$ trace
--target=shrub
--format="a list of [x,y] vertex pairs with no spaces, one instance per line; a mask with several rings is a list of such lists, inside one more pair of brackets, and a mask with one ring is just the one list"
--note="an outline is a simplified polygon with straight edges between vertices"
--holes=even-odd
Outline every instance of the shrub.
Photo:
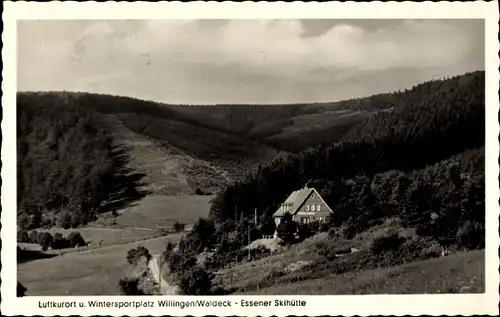
[[332,238],[337,238],[339,236],[338,229],[336,228],[330,228],[328,231],[328,236]]
[[139,286],[139,282],[138,278],[124,278],[119,281],[119,285],[121,290],[124,295],[144,295],[143,291],[139,289],[138,284]]
[[271,252],[270,249],[265,246],[261,245],[251,250],[252,259],[255,260],[268,256]]
[[151,256],[148,249],[143,246],[139,246],[136,248],[128,250],[126,260],[127,258],[128,263],[133,264],[137,264],[140,259],[140,258],[145,257],[148,262],[151,258]]
[[170,255],[166,260],[170,270],[172,273],[176,273],[181,272],[185,269],[194,266],[197,262],[197,258],[188,254],[182,253],[180,250],[175,252],[171,252]]
[[381,254],[385,252],[394,251],[398,250],[405,240],[405,238],[400,236],[398,232],[393,232],[386,235],[375,238],[373,241],[370,249],[372,253],[377,255]]
[[242,247],[250,244],[251,242],[261,238],[262,237],[262,233],[255,223],[251,222],[248,218],[243,218],[237,225],[234,231],[233,239],[231,239],[232,249],[238,249]]
[[54,224],[54,219],[50,217],[43,217],[42,224],[41,222],[41,227],[45,229],[50,229],[55,223]]
[[19,229],[23,230],[27,230],[29,227],[30,221],[30,217],[26,213],[22,213],[17,216],[17,222]]
[[34,214],[30,216],[30,218],[28,226],[29,229],[40,228],[42,224],[42,214],[39,212],[35,212]]
[[163,258],[164,260],[168,260],[168,259],[172,253],[175,248],[175,244],[170,241],[169,240],[166,246],[165,251],[163,253]]
[[315,247],[318,254],[319,255],[327,259],[328,260],[332,260],[336,258],[336,250],[334,249],[332,249],[332,245],[324,241],[316,244],[315,243]]
[[[215,242],[215,227],[213,221],[208,219],[202,218],[200,217],[197,222],[193,225],[193,229],[188,235],[186,240],[184,240],[186,246],[189,246],[193,252],[197,253],[202,252],[205,247],[211,247]],[[182,248],[182,243],[180,243],[180,247]]]
[[404,262],[409,262],[417,260],[423,260],[439,256],[440,252],[440,245],[435,241],[431,238],[413,237],[413,238],[406,240],[400,247],[398,252]]
[[300,241],[302,241],[310,237],[316,233],[317,228],[316,227],[315,229],[313,224],[301,224],[299,225],[298,226],[298,237]]
[[180,274],[178,274],[178,284],[183,295],[208,295],[212,286],[212,277],[206,269],[200,267],[195,265],[195,266],[186,269]]
[[325,257],[328,255],[330,249],[331,249],[328,244],[322,241],[314,245],[315,248],[318,255]]
[[283,276],[287,274],[282,270],[276,267],[273,267],[269,273],[266,277],[267,280],[274,280]]
[[48,232],[44,232],[40,234],[39,237],[40,242],[39,243],[42,248],[43,251],[45,251],[50,247],[51,247],[53,242],[53,238],[51,234]]
[[81,246],[85,246],[85,241],[82,236],[79,232],[72,232],[67,236],[67,240],[69,241],[69,247],[73,247],[72,248]]
[[233,252],[229,253],[226,257],[223,256],[219,259],[223,260],[223,265],[227,265],[236,261],[236,258],[243,262],[255,261],[261,259],[270,255],[270,250],[266,247],[262,245],[252,249],[243,248]]
[[29,242],[31,243],[38,244],[39,242],[39,237],[38,239],[39,234],[38,231],[34,230],[30,232],[29,237]]
[[438,242],[434,241],[430,243],[429,244],[429,245],[421,249],[419,256],[419,258],[424,259],[439,257],[441,252],[441,247]]
[[25,296],[27,289],[26,287],[19,282],[17,282],[17,297],[21,297]]
[[29,243],[30,241],[29,236],[27,232],[28,231],[23,230],[19,230],[17,234],[17,241],[21,243]]
[[485,235],[484,226],[477,222],[470,221],[466,221],[458,230],[456,234],[456,240],[458,247],[463,248],[469,249],[473,249],[484,248],[485,242]]
[[291,214],[287,213],[282,217],[282,218],[277,228],[277,233],[278,237],[282,240],[283,244],[291,244],[295,242],[296,240],[296,234],[298,229],[298,225],[293,219]]
[[63,211],[59,213],[57,217],[57,222],[56,222],[59,227],[63,227],[61,228],[67,229],[71,228],[71,215],[69,211]]
[[258,221],[258,228],[262,234],[267,235],[271,235],[275,232],[276,228],[276,224],[273,218],[267,215],[262,215]]
[[173,227],[176,232],[181,232],[185,230],[185,224],[179,222],[175,222]]
[[52,246],[53,249],[62,249],[70,247],[68,246],[70,245],[68,240],[64,238],[62,234],[58,232],[54,234],[54,236]]

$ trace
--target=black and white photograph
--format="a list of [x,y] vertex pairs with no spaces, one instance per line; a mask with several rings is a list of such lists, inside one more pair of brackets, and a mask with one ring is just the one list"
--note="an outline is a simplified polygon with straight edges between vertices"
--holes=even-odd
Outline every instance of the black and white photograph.
[[[487,282],[486,263],[486,244],[497,250],[496,240],[487,241],[487,219],[498,218],[498,196],[488,196],[487,174],[486,167],[487,140],[494,139],[487,130],[487,108],[491,106],[495,117],[499,105],[487,102],[486,20],[482,18],[267,18],[59,19],[20,19],[16,21],[15,103],[2,106],[16,108],[10,122],[15,128],[14,153],[1,152],[16,159],[11,179],[4,178],[2,196],[10,195],[15,204],[2,212],[15,215],[16,253],[16,299],[36,297],[37,309],[50,316],[49,309],[68,308],[69,303],[57,303],[50,298],[84,296],[97,299],[86,301],[86,307],[101,307],[98,300],[107,296],[158,296],[155,306],[183,306],[168,299],[190,296],[215,296],[223,302],[238,296],[237,306],[256,306],[255,314],[262,314],[268,306],[306,306],[297,299],[304,295],[487,294]],[[11,138],[1,122],[4,139]]]

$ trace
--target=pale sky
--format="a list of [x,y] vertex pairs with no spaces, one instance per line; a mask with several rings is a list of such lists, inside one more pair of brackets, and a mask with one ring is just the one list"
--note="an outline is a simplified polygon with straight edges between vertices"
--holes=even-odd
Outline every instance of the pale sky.
[[334,101],[403,89],[424,81],[484,69],[484,20],[375,20],[105,20],[82,20],[22,21],[18,23],[18,91],[42,91],[51,90],[82,91],[127,96],[169,103],[192,104],[237,103],[284,103]]

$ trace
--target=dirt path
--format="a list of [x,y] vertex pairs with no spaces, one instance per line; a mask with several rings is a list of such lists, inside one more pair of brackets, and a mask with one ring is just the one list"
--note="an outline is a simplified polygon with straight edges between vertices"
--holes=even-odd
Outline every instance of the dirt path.
[[176,286],[171,285],[161,277],[160,272],[160,268],[159,263],[160,255],[154,255],[148,263],[148,267],[149,267],[153,277],[160,287],[160,291],[162,295],[175,295],[179,293],[178,287]]

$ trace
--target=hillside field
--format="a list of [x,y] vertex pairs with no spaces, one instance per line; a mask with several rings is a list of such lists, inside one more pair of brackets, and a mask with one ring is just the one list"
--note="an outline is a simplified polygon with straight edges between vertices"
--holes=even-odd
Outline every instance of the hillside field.
[[136,204],[127,207],[119,212],[116,218],[112,217],[102,218],[97,221],[96,224],[110,225],[116,221],[115,226],[120,227],[142,228],[155,229],[166,229],[170,230],[175,222],[183,223],[188,225],[193,223],[201,217],[208,217],[209,203],[213,196],[203,195],[178,195],[174,196],[154,195],[148,195]]
[[81,295],[120,295],[119,280],[131,274],[131,266],[126,260],[127,251],[140,245],[149,249],[151,254],[156,254],[163,251],[168,241],[179,241],[181,234],[172,235],[130,243],[104,247],[94,250],[68,253],[63,255],[19,264],[17,277],[27,289],[27,295],[46,296]]
[[[184,233],[172,234],[165,236],[161,229],[171,230],[173,223],[177,221],[186,224],[188,229],[199,217],[207,217],[211,196],[182,195],[174,196],[150,195],[141,200],[134,205],[120,211],[117,217],[101,218],[96,222],[85,227],[72,229],[52,228],[48,230],[41,229],[37,231],[61,232],[65,237],[73,231],[79,232],[89,245],[84,247],[55,250],[47,250],[44,254],[55,256],[18,264],[18,278],[28,290],[27,295],[37,295],[120,295],[119,280],[132,274],[132,267],[126,261],[127,251],[140,245],[148,248],[151,254],[158,254],[163,251],[168,241],[178,242]],[[40,245],[19,243],[18,246],[24,249],[40,251]],[[114,218],[117,222],[111,226]]]
[[484,250],[478,251],[458,253],[445,257],[406,264],[389,268],[368,270],[359,272],[353,272],[336,275],[332,275],[318,279],[314,279],[286,284],[277,284],[257,291],[241,292],[247,295],[322,295],[329,294],[334,295],[377,294],[411,294],[468,293],[481,293],[485,291],[485,263]]

